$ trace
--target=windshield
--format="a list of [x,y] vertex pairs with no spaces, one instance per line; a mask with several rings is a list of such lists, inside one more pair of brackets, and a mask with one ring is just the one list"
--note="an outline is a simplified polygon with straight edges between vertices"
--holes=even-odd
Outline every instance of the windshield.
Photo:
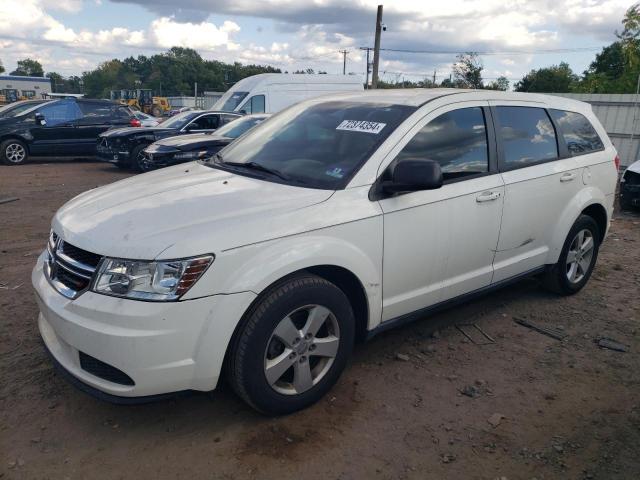
[[180,129],[185,126],[188,122],[201,113],[199,112],[188,111],[190,112],[184,112],[171,117],[163,122],[162,123],[163,128],[171,128]]
[[0,111],[0,116],[5,118],[9,118],[17,116],[43,104],[44,102],[29,102],[24,104],[16,105],[8,105],[9,108],[4,109]]
[[218,129],[214,132],[216,136],[223,136],[229,138],[236,138],[243,134],[250,129],[268,118],[269,117],[264,116],[258,117],[246,117],[234,120]]
[[247,96],[249,92],[232,91],[228,91],[223,95],[217,103],[213,106],[212,110],[229,111],[234,111],[242,101]]
[[[317,188],[334,190],[344,188],[351,178],[385,140],[416,108],[408,106],[376,103],[362,103],[333,101],[327,102],[295,105],[248,132],[242,139],[231,144],[220,152],[217,163],[211,165],[225,168],[225,163],[233,164],[234,172],[241,173],[271,170],[292,183]],[[267,175],[264,179],[278,181],[275,175]]]

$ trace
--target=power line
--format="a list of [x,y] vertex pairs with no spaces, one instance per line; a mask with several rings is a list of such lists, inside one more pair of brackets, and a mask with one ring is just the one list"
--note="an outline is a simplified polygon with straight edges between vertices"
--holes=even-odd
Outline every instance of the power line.
[[[475,51],[474,53],[487,56],[494,55],[522,55],[545,54],[568,53],[595,51],[601,50],[604,47],[577,47],[573,48],[544,49],[532,50],[508,51]],[[381,51],[386,51],[400,53],[427,54],[440,55],[450,55],[467,53],[473,50],[459,51],[429,50],[414,50],[404,49],[380,48]],[[358,47],[362,50],[372,49],[370,47]]]

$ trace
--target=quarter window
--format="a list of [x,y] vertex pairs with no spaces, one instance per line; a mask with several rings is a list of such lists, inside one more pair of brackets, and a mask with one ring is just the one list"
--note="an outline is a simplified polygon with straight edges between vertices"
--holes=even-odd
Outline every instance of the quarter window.
[[552,123],[544,109],[532,107],[509,107],[496,107],[500,135],[502,143],[505,167],[508,169],[519,168],[546,161],[558,159],[558,152],[555,131]]
[[592,125],[587,118],[578,113],[551,109],[549,111],[552,117],[555,121],[563,138],[571,156],[579,155],[595,151],[602,150],[604,146],[600,138]]
[[396,157],[396,161],[400,159],[430,159],[439,163],[445,180],[489,172],[487,133],[483,111],[480,107],[473,107],[454,110],[443,114],[428,123],[416,134]]

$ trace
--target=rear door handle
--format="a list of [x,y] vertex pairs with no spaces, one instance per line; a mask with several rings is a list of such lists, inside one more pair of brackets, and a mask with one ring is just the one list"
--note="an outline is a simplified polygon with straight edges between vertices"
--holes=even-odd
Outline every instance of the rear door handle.
[[576,175],[575,173],[565,173],[560,177],[560,181],[563,182],[567,182],[571,181],[575,179]]
[[488,192],[484,192],[478,196],[476,198],[476,203],[480,203],[497,200],[501,195],[500,192],[494,192],[490,191]]

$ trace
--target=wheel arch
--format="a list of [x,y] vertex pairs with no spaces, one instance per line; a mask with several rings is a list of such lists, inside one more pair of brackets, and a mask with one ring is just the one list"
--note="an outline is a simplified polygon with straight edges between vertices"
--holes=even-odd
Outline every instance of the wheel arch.
[[552,239],[549,245],[550,249],[546,264],[555,264],[558,260],[568,233],[577,219],[584,214],[594,218],[600,229],[600,241],[603,240],[606,234],[609,218],[606,207],[606,196],[599,190],[593,187],[589,187],[579,192],[565,208],[562,212],[557,222]]
[[21,142],[26,148],[27,149],[27,153],[30,154],[30,146],[29,142],[25,138],[20,136],[21,135],[13,134],[9,134],[0,137],[0,143],[2,143],[8,140],[17,140]]

